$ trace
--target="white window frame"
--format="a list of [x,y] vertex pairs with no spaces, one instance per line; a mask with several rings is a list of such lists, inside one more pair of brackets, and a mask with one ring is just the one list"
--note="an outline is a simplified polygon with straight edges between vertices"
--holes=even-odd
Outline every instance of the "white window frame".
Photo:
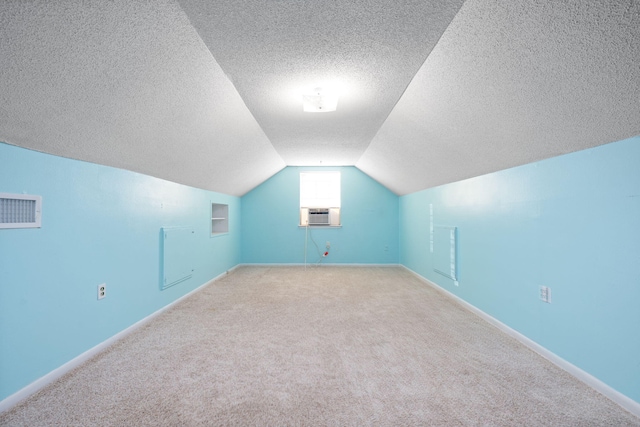
[[[341,173],[338,171],[305,171],[300,173],[300,226],[308,226],[337,227],[341,226],[340,216],[341,202]],[[320,222],[309,220],[310,211],[312,215],[316,214],[323,220]],[[326,216],[322,211],[326,210]]]

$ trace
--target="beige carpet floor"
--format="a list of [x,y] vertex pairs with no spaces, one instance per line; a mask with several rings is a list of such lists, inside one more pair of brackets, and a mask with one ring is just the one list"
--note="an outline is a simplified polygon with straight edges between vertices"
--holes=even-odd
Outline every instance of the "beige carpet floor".
[[2,426],[319,426],[640,426],[639,419],[469,312],[400,267],[321,267],[242,267],[186,299],[96,357],[1,416]]

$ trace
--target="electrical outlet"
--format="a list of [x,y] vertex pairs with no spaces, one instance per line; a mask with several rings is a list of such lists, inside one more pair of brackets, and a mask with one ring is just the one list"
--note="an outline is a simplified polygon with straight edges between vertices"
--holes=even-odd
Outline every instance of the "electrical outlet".
[[389,250],[389,246],[387,245],[384,246],[384,251],[388,252]]
[[106,283],[104,283],[99,285],[98,286],[98,292],[97,297],[98,295],[98,300],[102,299],[106,297]]
[[326,241],[326,249],[330,249],[331,246],[330,241]]
[[551,303],[551,290],[549,287],[545,286],[540,286],[540,298],[543,302],[550,303]]

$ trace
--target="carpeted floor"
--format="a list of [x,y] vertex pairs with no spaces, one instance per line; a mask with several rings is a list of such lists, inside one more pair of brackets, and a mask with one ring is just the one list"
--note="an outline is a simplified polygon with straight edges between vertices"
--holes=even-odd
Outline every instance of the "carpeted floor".
[[0,426],[205,426],[214,425],[267,426],[640,426],[639,419],[458,305],[400,267],[330,267],[242,267],[190,297],[96,357],[0,417]]

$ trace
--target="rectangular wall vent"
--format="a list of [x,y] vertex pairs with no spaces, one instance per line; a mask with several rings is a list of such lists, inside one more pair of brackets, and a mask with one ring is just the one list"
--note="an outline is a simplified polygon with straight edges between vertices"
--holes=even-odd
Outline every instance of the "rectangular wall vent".
[[41,227],[41,196],[18,194],[0,193],[0,229],[5,228],[37,228]]

